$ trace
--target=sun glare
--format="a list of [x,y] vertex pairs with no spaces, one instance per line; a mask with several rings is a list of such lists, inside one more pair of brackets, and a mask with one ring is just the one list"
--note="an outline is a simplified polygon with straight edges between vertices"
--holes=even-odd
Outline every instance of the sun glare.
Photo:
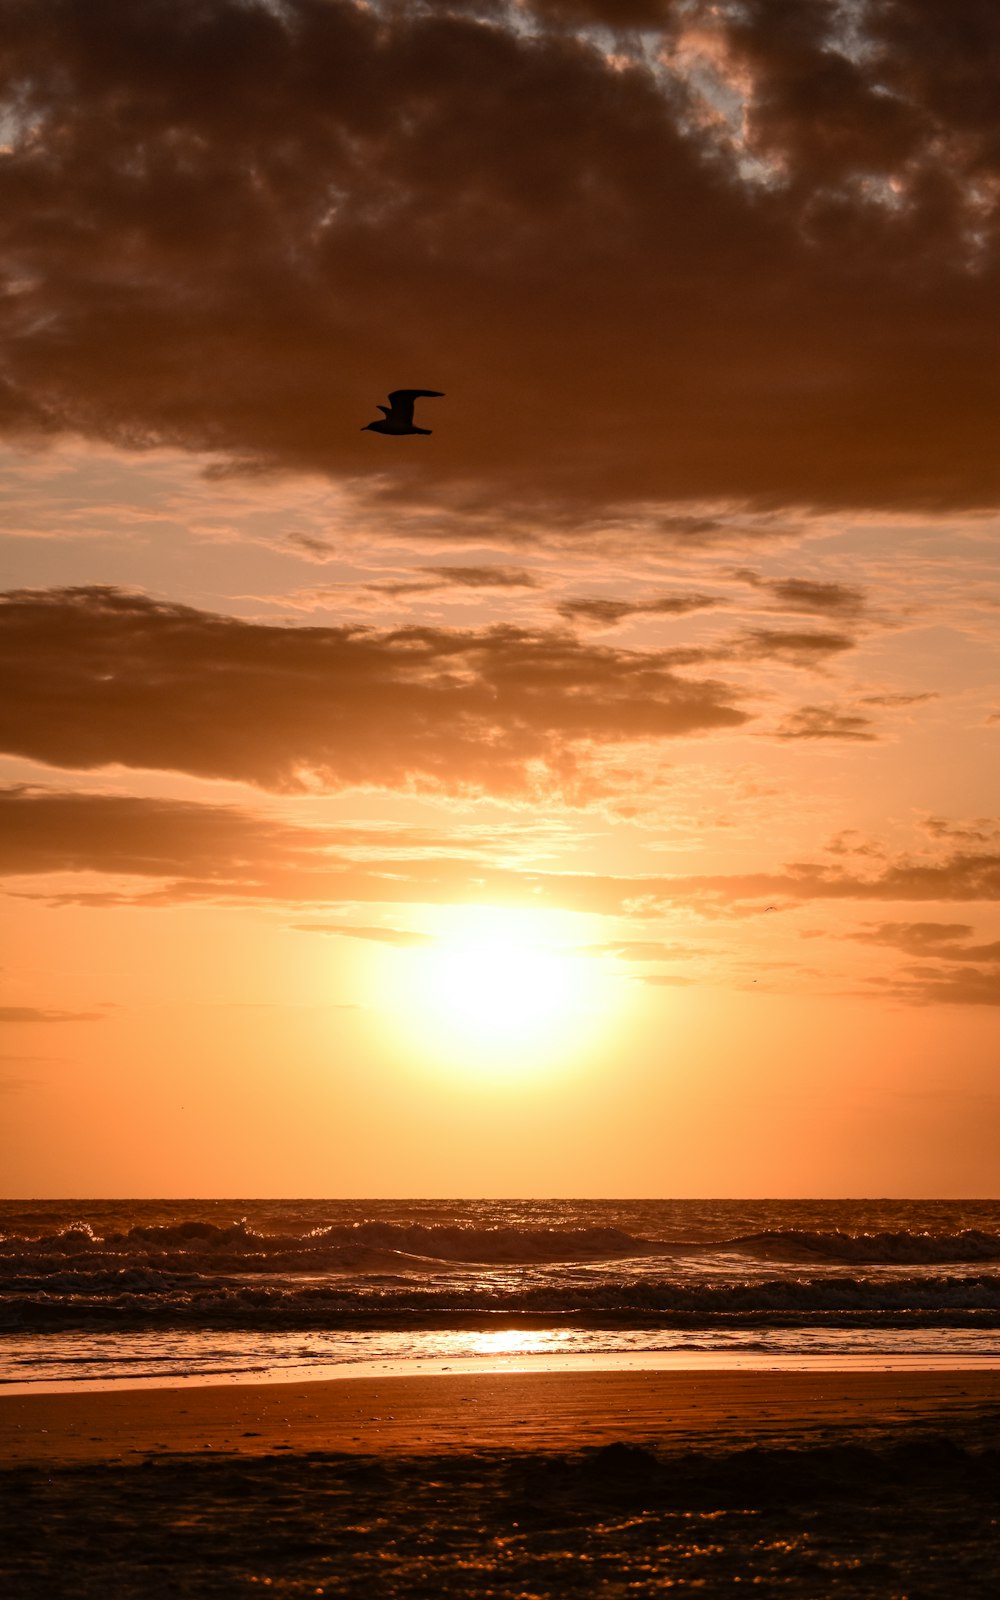
[[433,944],[413,954],[409,1010],[418,1012],[419,1029],[428,1048],[451,1055],[458,1048],[465,1062],[512,1071],[537,1065],[540,1057],[561,1054],[583,1039],[607,999],[593,958],[583,955],[545,913],[493,907],[463,908],[447,920]]

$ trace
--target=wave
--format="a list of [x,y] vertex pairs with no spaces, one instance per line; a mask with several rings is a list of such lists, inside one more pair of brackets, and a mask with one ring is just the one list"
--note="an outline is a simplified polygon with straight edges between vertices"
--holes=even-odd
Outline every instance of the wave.
[[69,1272],[61,1280],[15,1279],[0,1307],[0,1330],[26,1332],[78,1328],[283,1328],[342,1329],[495,1327],[503,1320],[599,1327],[687,1326],[837,1324],[909,1326],[921,1323],[979,1323],[1000,1328],[1000,1277],[995,1275],[882,1279],[857,1277],[791,1278],[724,1284],[648,1278],[621,1278],[582,1285],[465,1283],[450,1289],[421,1287],[398,1280],[346,1288],[326,1283],[254,1284],[125,1268],[93,1279]]
[[1000,1260],[1000,1233],[971,1229],[948,1233],[915,1232],[908,1230],[853,1234],[837,1231],[790,1230],[768,1230],[731,1239],[728,1245],[754,1255],[791,1260],[821,1259],[833,1262],[899,1264],[973,1263]]
[[1000,1233],[974,1229],[935,1233],[904,1230],[869,1233],[775,1229],[706,1241],[646,1237],[613,1227],[521,1227],[414,1224],[375,1220],[315,1227],[301,1233],[263,1233],[242,1219],[227,1226],[201,1221],[135,1227],[102,1235],[82,1221],[48,1234],[0,1234],[0,1281],[29,1267],[40,1273],[58,1273],[71,1260],[79,1267],[113,1270],[131,1264],[174,1270],[211,1270],[224,1273],[425,1272],[463,1266],[518,1266],[697,1256],[742,1255],[778,1261],[856,1264],[939,1264],[1000,1262]]
[[303,1234],[267,1234],[257,1231],[244,1219],[225,1227],[196,1221],[167,1225],[133,1227],[126,1232],[98,1235],[87,1223],[75,1223],[52,1234],[0,1236],[0,1275],[9,1264],[46,1263],[52,1271],[68,1259],[93,1265],[121,1263],[123,1259],[150,1263],[211,1262],[216,1269],[232,1271],[379,1271],[405,1263],[410,1270],[451,1265],[520,1265],[616,1259],[672,1253],[667,1242],[638,1237],[612,1227],[564,1228],[520,1228],[426,1225],[371,1221],[312,1228]]

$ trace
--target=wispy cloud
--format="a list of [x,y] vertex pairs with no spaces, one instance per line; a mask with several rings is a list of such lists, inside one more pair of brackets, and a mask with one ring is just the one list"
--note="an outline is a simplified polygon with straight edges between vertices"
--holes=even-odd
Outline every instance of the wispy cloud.
[[839,632],[802,630],[749,629],[733,652],[752,660],[772,660],[799,667],[816,668],[854,647],[856,641],[850,636]]
[[374,926],[351,926],[343,924],[315,923],[293,924],[292,931],[346,937],[381,943],[406,949],[435,943],[434,936],[416,931]]
[[[408,830],[381,830],[375,852],[371,832],[292,823],[234,806],[18,787],[0,790],[0,869],[9,877],[95,873],[138,880],[135,887],[49,887],[41,891],[45,899],[92,904],[134,903],[160,905],[205,900],[335,906],[356,903],[514,903],[646,918],[676,906],[710,916],[757,916],[775,907],[815,902],[912,903],[987,903],[1000,901],[1000,850],[942,848],[932,857],[856,858],[861,866],[796,861],[773,869],[722,874],[622,874],[538,869],[531,866],[499,865],[488,838],[481,853],[419,843]],[[637,950],[643,946],[625,941],[609,948]]]
[[105,1019],[105,1013],[98,1011],[78,1011],[32,1006],[0,1006],[0,1024],[39,1024],[99,1021]]
[[585,623],[602,627],[612,627],[635,616],[683,616],[699,611],[713,609],[726,603],[723,599],[700,593],[663,595],[648,599],[624,600],[601,597],[572,598],[558,603],[556,611],[568,621]]
[[767,595],[773,610],[791,613],[817,614],[852,620],[861,616],[866,608],[866,596],[863,588],[838,582],[796,577],[769,579],[750,569],[735,569],[732,575]]
[[780,739],[789,741],[804,740],[841,740],[859,742],[871,742],[877,738],[872,719],[863,714],[823,705],[805,705],[788,714],[774,730],[774,735]]

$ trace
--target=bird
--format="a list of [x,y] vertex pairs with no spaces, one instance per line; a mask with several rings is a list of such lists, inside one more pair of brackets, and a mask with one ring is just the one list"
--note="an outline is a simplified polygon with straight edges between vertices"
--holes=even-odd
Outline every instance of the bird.
[[388,393],[389,406],[378,405],[377,409],[383,413],[382,418],[365,426],[361,431],[374,431],[389,435],[430,434],[432,430],[416,427],[413,421],[414,403],[417,398],[434,398],[443,397],[442,392],[416,389],[399,389]]

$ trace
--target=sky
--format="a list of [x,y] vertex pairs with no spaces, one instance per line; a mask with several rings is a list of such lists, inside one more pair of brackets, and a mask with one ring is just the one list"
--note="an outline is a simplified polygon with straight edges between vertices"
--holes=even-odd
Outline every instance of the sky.
[[[1000,659],[999,655],[1000,13],[985,0],[0,0],[0,888],[0,1193],[36,1196],[994,1196],[1000,1189]],[[395,387],[442,391],[417,403],[418,436],[363,431]]]

